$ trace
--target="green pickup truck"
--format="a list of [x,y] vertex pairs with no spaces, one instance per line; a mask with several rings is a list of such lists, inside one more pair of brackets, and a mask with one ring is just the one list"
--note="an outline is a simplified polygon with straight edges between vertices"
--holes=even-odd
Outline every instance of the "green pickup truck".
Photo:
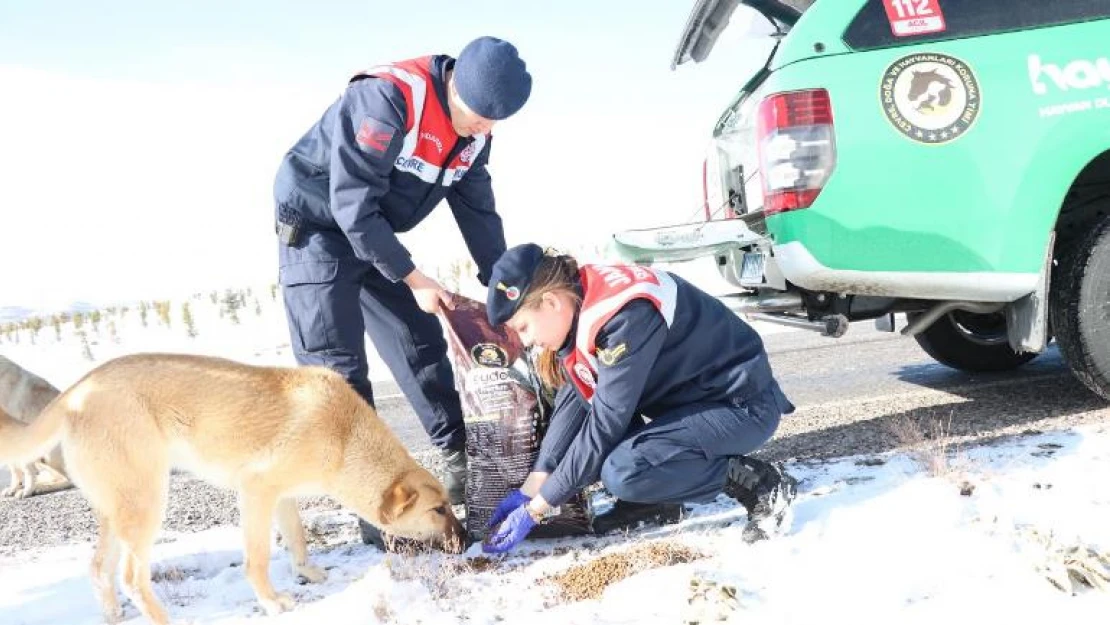
[[705,216],[696,223],[617,233],[613,242],[616,252],[631,263],[673,262],[711,256],[737,293],[724,296],[735,311],[840,337],[854,321],[871,320],[892,331],[896,312],[907,316],[905,329],[937,361],[963,370],[996,371],[1015,368],[1038,356],[1053,340],[1078,378],[1103,397],[1110,398],[1110,1],[1096,0],[700,0],[692,11],[671,65],[703,61],[737,10],[747,12],[765,24],[771,55],[752,77],[738,77],[739,92],[713,128],[713,145],[704,165]]

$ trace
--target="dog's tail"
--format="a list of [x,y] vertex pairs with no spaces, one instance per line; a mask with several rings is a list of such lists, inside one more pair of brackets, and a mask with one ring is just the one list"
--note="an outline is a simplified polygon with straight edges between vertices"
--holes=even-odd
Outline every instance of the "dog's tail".
[[39,416],[29,425],[16,420],[0,408],[0,462],[15,464],[25,464],[35,461],[47,454],[58,442],[62,433],[62,428],[67,411],[63,402],[59,401],[60,397],[49,403]]

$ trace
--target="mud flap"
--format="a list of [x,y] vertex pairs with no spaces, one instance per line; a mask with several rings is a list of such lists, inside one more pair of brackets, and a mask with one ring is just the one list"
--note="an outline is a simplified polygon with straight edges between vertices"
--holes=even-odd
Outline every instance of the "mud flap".
[[1049,293],[1053,262],[1055,231],[1050,235],[1040,276],[1034,291],[1006,306],[1005,311],[1009,344],[1016,353],[1042,353],[1047,346],[1049,339],[1048,333]]

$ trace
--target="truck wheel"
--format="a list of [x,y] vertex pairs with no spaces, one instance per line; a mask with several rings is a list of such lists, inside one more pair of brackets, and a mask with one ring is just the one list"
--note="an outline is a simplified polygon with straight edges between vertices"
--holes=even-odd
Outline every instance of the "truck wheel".
[[[1001,313],[979,314],[962,311],[953,311],[940,318],[928,328],[914,337],[924,351],[941,364],[965,371],[982,372],[1011,370],[1028,362],[1039,354],[1033,353],[1017,353],[1010,347],[1007,337],[1005,316]],[[907,315],[911,322],[919,315],[911,313]]]
[[1110,219],[1104,219],[1094,230],[1060,259],[1052,284],[1050,298],[1050,318],[1060,352],[1074,374],[1083,384],[1105,399],[1110,399],[1110,343],[1106,334],[1110,331]]

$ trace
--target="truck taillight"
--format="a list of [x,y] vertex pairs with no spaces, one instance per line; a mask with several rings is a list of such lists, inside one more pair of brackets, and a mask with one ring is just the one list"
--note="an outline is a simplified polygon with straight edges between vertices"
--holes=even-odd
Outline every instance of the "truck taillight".
[[832,110],[828,93],[824,88],[783,93],[770,96],[762,101],[759,108],[757,123],[760,169],[764,192],[764,215],[768,215],[794,210],[808,208],[815,200],[832,173],[836,159]]

